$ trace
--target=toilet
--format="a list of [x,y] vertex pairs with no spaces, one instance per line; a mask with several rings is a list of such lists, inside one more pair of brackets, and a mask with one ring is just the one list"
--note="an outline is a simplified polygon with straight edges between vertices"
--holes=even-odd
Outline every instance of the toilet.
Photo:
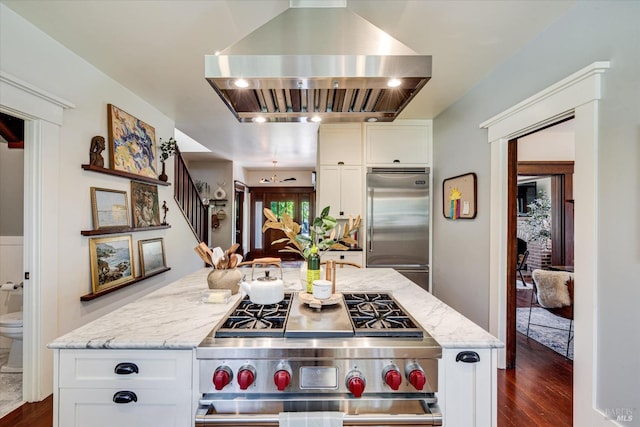
[[[5,365],[0,367],[0,373],[22,373],[23,369],[23,311],[15,311],[9,313],[0,315],[0,336],[11,339],[11,345],[8,360]],[[17,295],[21,297],[22,288],[22,284],[13,287],[10,291],[4,284],[2,291],[8,291],[10,295]],[[18,307],[13,307],[14,310]]]
[[0,316],[0,335],[11,339],[12,341],[9,356],[7,363],[0,368],[0,372],[5,373],[22,373],[23,333],[23,312],[15,312],[6,314]]

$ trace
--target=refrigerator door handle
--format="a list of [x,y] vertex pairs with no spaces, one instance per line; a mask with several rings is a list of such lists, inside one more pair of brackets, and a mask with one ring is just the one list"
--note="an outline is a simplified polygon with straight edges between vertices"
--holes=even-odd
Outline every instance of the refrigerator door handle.
[[369,187],[369,195],[368,199],[369,205],[367,223],[368,221],[368,236],[367,236],[369,244],[369,252],[373,252],[373,203],[374,189]]

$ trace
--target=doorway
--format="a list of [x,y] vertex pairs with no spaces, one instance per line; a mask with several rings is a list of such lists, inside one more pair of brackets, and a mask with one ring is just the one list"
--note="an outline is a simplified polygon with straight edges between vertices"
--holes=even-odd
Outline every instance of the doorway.
[[313,220],[313,212],[315,212],[315,190],[311,187],[250,187],[251,202],[250,219],[251,224],[250,249],[248,260],[263,257],[274,257],[294,261],[302,259],[297,253],[279,251],[284,248],[285,243],[273,243],[285,236],[282,231],[270,229],[262,232],[264,221],[263,208],[269,208],[279,218],[286,212],[290,217],[301,226],[301,234],[309,233],[309,226]]
[[[24,249],[28,249],[24,236],[24,123],[22,119],[0,112],[0,284],[6,284],[0,294],[0,316],[12,318],[11,322],[15,324],[16,317],[22,319],[23,305],[23,283],[22,279],[24,270]],[[3,389],[3,395],[0,404],[0,418],[23,403],[23,369],[26,365],[22,359],[24,337],[21,333],[19,339],[0,336],[0,383]]]
[[[509,209],[507,200],[508,176],[508,149],[509,141],[531,131],[571,116],[575,116],[575,148],[579,166],[575,171],[574,193],[580,208],[575,210],[575,265],[578,272],[576,279],[580,284],[580,292],[576,293],[575,308],[581,313],[575,322],[575,359],[574,378],[579,379],[574,385],[574,406],[582,409],[574,413],[574,425],[589,425],[602,416],[595,406],[593,398],[598,382],[596,361],[598,332],[594,326],[597,316],[593,309],[598,288],[596,267],[598,263],[597,237],[598,233],[597,221],[598,193],[596,189],[599,115],[598,105],[601,98],[603,76],[610,67],[610,62],[593,62],[587,66],[480,124],[481,128],[487,129],[487,140],[491,146],[491,188],[490,215],[491,219],[490,242],[490,331],[503,341],[507,341],[506,320],[506,294],[508,286],[512,286],[507,249],[509,239],[507,223]],[[503,368],[506,364],[506,353],[500,355],[499,367]]]
[[[510,281],[506,291],[507,315],[507,340],[506,368],[514,368],[516,361],[516,331],[527,333],[524,322],[526,307],[531,307],[531,272],[536,269],[559,269],[573,271],[574,257],[574,236],[573,181],[575,150],[574,124],[570,117],[514,139],[508,144],[509,174],[508,194],[509,206],[508,230],[509,240],[507,255]],[[544,340],[543,344],[548,345],[555,340],[563,341],[553,333],[544,334],[539,333],[538,338]],[[549,313],[549,324],[564,323],[564,319],[557,319]],[[547,317],[543,309],[538,315]],[[521,265],[521,259],[526,259],[525,265]],[[518,278],[522,278],[525,283],[519,283]]]

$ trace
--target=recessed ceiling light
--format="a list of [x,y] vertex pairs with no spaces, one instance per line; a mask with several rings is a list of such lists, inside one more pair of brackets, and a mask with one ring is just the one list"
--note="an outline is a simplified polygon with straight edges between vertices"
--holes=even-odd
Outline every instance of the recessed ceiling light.
[[319,116],[313,116],[311,119],[312,122],[321,122],[322,120],[323,119]]
[[375,117],[370,117],[365,120],[368,122],[376,122],[379,120]]
[[266,122],[266,118],[262,116],[259,116],[252,119],[252,121],[256,123],[262,123]]
[[401,81],[400,79],[392,78],[394,79],[390,79],[387,83],[387,86],[393,88],[398,87],[401,85]]
[[249,84],[247,80],[243,79],[237,79],[234,81],[234,85],[239,88],[245,88],[249,86]]

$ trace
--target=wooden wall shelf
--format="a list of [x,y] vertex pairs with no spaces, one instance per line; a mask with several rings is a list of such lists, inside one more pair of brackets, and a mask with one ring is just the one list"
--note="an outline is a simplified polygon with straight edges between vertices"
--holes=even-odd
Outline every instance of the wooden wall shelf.
[[146,231],[171,228],[171,226],[167,224],[167,225],[144,227],[137,228],[131,227],[118,227],[101,229],[93,230],[82,230],[80,235],[87,236],[92,236],[114,234],[132,232]]
[[150,278],[165,272],[171,270],[170,266],[160,270],[159,270],[147,275],[138,277],[131,281],[117,286],[112,287],[100,292],[95,293],[91,293],[80,297],[80,301],[90,301],[97,298],[115,291],[134,284],[146,279]]
[[158,179],[143,176],[135,174],[122,171],[105,168],[100,167],[88,164],[82,164],[81,166],[83,170],[86,170],[105,174],[122,177],[134,180],[165,186],[172,185],[168,182],[162,181]]

